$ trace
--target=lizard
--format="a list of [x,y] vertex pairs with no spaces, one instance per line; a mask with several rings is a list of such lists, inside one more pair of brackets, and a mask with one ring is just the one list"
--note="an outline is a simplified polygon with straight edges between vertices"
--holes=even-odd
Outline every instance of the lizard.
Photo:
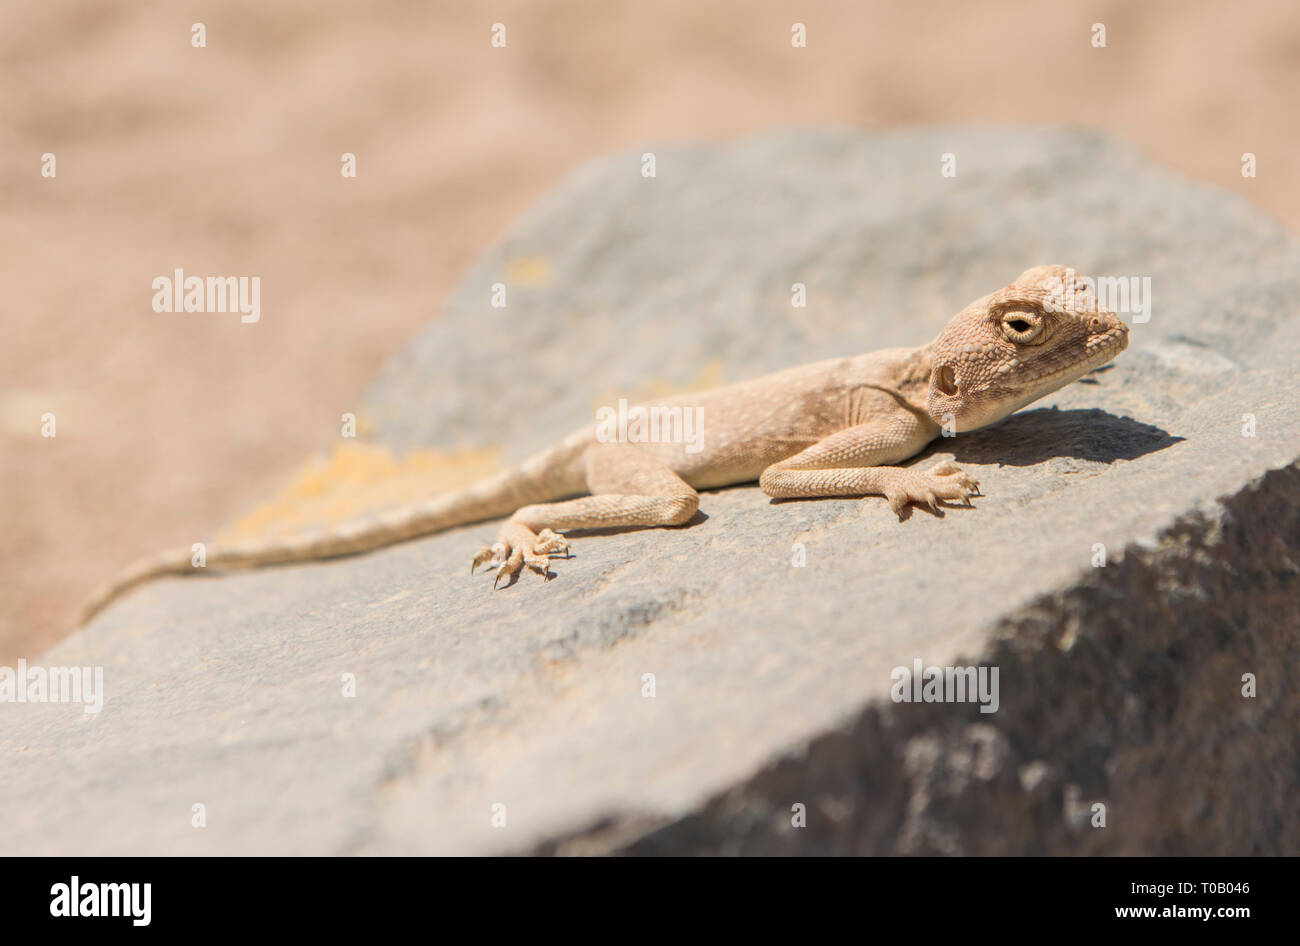
[[1129,328],[1114,313],[1099,309],[1089,284],[1064,266],[1028,268],[1011,284],[972,302],[955,315],[932,342],[917,348],[894,348],[803,365],[706,391],[658,399],[649,405],[696,409],[704,422],[703,441],[693,453],[677,443],[603,439],[591,423],[519,465],[470,487],[371,519],[344,524],[330,531],[265,542],[247,542],[207,548],[204,568],[196,567],[187,548],[139,562],[98,593],[82,613],[82,624],[125,590],[160,576],[212,573],[354,555],[462,525],[504,517],[496,542],[473,555],[470,574],[484,564],[495,568],[494,588],[513,586],[525,566],[547,578],[552,556],[568,554],[567,531],[589,529],[682,526],[696,516],[700,491],[755,481],[772,499],[882,495],[901,520],[909,504],[969,503],[980,484],[949,460],[923,471],[899,466],[937,438],[988,426],[1105,364],[1127,347]]

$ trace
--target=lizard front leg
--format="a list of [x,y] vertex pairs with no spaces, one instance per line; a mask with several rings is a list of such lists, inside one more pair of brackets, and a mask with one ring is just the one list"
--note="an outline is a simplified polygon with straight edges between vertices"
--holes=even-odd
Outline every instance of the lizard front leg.
[[499,564],[496,581],[506,578],[512,583],[524,565],[546,576],[550,554],[567,550],[567,542],[556,530],[680,525],[692,518],[698,506],[698,494],[670,468],[647,451],[627,443],[595,443],[586,451],[586,483],[590,496],[567,501],[523,506],[504,524],[496,544],[476,555],[471,570],[486,561]]
[[924,472],[891,465],[913,456],[933,440],[939,429],[931,420],[907,412],[876,418],[868,423],[841,430],[793,456],[769,466],[761,475],[760,486],[766,494],[775,498],[854,496],[877,494],[885,496],[894,512],[901,517],[908,502],[924,503],[935,511],[939,500],[967,502],[978,490],[978,483],[947,460]]

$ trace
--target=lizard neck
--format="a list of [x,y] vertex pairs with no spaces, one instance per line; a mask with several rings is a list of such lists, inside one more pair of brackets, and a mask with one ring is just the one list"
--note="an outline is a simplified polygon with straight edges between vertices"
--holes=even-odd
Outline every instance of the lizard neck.
[[926,412],[932,362],[931,343],[912,350],[897,364],[896,381],[898,391],[908,402],[917,406],[922,412]]

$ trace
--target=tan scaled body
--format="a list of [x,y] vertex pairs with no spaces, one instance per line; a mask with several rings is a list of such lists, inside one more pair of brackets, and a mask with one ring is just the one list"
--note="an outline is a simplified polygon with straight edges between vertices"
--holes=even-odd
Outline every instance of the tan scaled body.
[[776,498],[883,495],[900,516],[908,503],[966,502],[979,485],[950,462],[921,471],[895,465],[921,451],[946,428],[954,433],[988,425],[1110,361],[1127,346],[1128,328],[1111,313],[1100,310],[1073,271],[1060,266],[1041,266],[1025,271],[1010,286],[975,301],[955,316],[932,343],[915,349],[894,349],[796,367],[718,389],[654,401],[653,406],[694,412],[700,423],[694,442],[609,440],[600,424],[585,427],[520,466],[460,492],[323,534],[278,542],[208,548],[205,568],[192,567],[189,549],[140,562],[94,598],[81,619],[86,620],[124,590],[161,575],[201,574],[356,554],[459,525],[506,516],[497,543],[474,556],[471,571],[485,562],[497,566],[496,579],[515,580],[525,564],[545,576],[551,555],[568,549],[562,531],[581,529],[683,525],[695,515],[699,490],[757,480],[765,493]]

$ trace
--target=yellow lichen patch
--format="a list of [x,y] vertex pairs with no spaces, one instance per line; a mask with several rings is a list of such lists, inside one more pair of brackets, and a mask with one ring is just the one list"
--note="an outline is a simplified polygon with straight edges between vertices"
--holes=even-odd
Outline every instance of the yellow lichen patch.
[[383,446],[347,441],[336,444],[328,456],[317,456],[305,464],[275,497],[257,507],[218,536],[219,542],[287,536],[352,521],[428,499],[467,486],[499,470],[498,450],[414,450],[397,459]]
[[518,257],[507,262],[505,268],[505,278],[507,283],[522,286],[541,286],[550,281],[550,271],[546,260],[541,257],[533,256],[531,257]]

